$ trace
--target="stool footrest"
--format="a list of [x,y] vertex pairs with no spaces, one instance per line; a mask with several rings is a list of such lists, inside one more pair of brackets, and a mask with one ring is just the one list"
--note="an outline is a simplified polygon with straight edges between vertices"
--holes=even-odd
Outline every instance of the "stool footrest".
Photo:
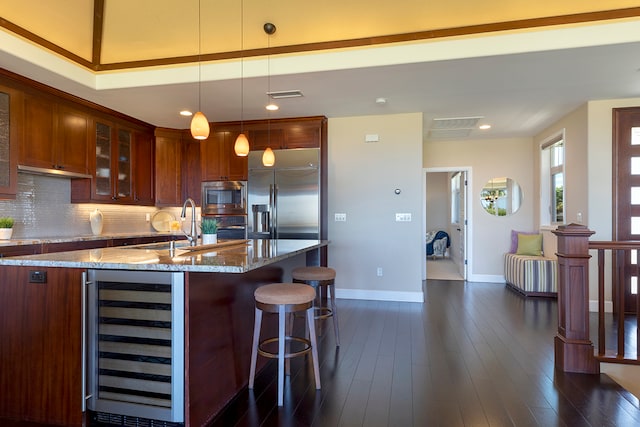
[[[303,344],[304,346],[301,350],[292,352],[287,352],[283,355],[285,359],[301,356],[310,352],[312,347],[310,340],[301,337],[289,336],[285,336],[285,343],[295,341]],[[258,353],[264,357],[278,359],[278,353],[269,351],[264,348],[269,344],[276,343],[280,340],[276,337],[261,340],[258,346]]]

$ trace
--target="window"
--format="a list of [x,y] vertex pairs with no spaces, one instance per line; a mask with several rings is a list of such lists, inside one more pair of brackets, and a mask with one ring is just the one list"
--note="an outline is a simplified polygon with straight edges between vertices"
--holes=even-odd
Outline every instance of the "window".
[[542,143],[541,148],[541,217],[542,223],[548,225],[564,223],[565,219],[564,200],[565,202],[564,165],[564,131]]
[[457,171],[451,178],[451,224],[458,224],[460,221],[460,207],[461,173]]

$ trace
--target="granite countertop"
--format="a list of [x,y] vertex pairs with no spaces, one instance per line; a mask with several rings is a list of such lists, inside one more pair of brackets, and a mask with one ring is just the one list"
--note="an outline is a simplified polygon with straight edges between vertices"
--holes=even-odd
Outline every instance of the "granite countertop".
[[140,232],[116,233],[96,235],[62,236],[54,236],[39,238],[19,238],[7,240],[0,240],[0,247],[25,245],[54,243],[75,242],[103,240],[126,238],[173,236],[177,236],[183,238],[183,234],[174,232],[153,232]]
[[[266,240],[241,240],[229,246],[223,245],[190,253],[179,246],[172,253],[168,248],[168,243],[161,243],[60,252],[0,258],[0,265],[102,269],[165,271],[243,273],[327,245],[328,241],[314,240],[294,240],[282,239]],[[230,241],[220,241],[228,245]]]

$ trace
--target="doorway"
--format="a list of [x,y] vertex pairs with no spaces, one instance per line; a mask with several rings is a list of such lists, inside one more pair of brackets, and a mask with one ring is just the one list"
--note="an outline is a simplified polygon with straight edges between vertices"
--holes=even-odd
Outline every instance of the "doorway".
[[[423,205],[424,215],[423,221],[424,231],[424,252],[426,261],[423,265],[423,279],[466,280],[470,266],[470,224],[468,219],[470,216],[468,198],[468,189],[470,185],[470,168],[462,167],[460,168],[429,168],[424,170],[424,201]],[[445,232],[448,238],[448,245],[444,256],[432,248],[434,236],[441,237]]]

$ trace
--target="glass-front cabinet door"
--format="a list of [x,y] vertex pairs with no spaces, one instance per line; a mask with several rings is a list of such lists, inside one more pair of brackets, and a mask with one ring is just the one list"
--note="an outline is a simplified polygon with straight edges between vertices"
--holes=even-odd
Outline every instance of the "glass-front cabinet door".
[[95,194],[107,198],[113,197],[113,191],[111,170],[112,154],[112,127],[103,123],[96,122],[96,160],[95,183]]
[[118,129],[118,148],[117,159],[116,196],[118,199],[123,198],[132,198],[132,159],[131,155],[132,149],[132,135],[131,131],[123,129]]
[[115,125],[97,121],[95,126],[96,130],[96,160],[95,181],[93,199],[100,200],[129,201],[133,198],[132,185],[132,133],[129,129],[120,128]]
[[12,89],[0,86],[0,199],[9,198],[15,198],[17,187],[17,159],[18,143],[17,139],[18,133],[16,115],[15,109],[11,106],[16,106],[19,101],[17,92]]

